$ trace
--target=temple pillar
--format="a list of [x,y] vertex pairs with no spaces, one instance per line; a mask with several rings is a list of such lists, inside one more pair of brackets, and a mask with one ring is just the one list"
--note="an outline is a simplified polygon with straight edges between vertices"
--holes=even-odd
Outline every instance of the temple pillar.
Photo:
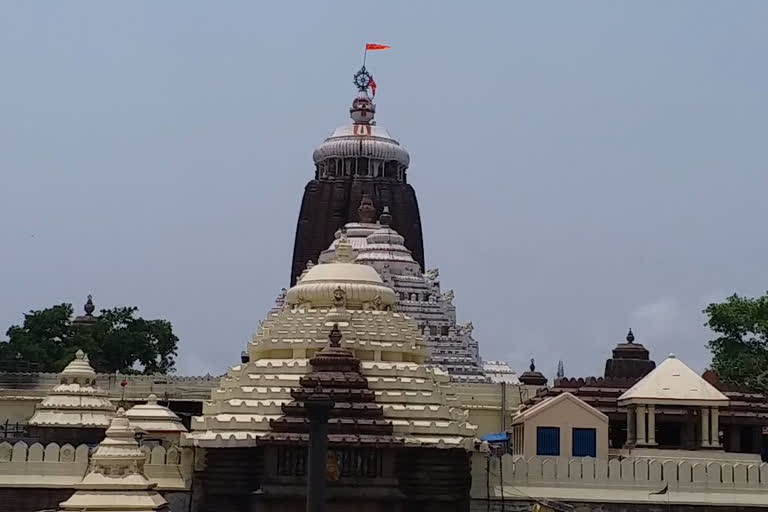
[[711,442],[711,446],[716,447],[721,447],[719,436],[719,407],[712,407],[710,417],[711,421],[710,436]]
[[627,432],[626,445],[630,446],[634,445],[636,441],[635,430],[635,424],[633,414],[633,408],[628,406],[626,413],[626,424]]
[[646,441],[646,405],[639,405],[635,407],[636,423],[636,436],[637,434],[636,443],[638,446],[647,444]]
[[700,411],[701,421],[701,446],[706,448],[710,447],[710,433],[709,428],[710,424],[709,413],[709,407],[702,407]]
[[655,434],[655,405],[650,404],[652,405],[648,405],[648,424],[647,441],[648,445],[656,445]]

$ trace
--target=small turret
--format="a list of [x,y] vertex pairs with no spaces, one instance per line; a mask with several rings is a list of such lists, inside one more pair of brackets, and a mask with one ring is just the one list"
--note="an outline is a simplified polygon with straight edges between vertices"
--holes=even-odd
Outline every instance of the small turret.
[[84,305],[84,310],[85,314],[76,317],[72,323],[77,328],[93,326],[99,319],[92,314],[95,310],[95,306],[92,299],[92,295],[89,294],[87,297],[87,301]]
[[519,380],[522,384],[534,386],[545,386],[547,383],[547,378],[540,372],[536,370],[535,364],[535,360],[531,357],[530,363],[529,370],[520,375]]

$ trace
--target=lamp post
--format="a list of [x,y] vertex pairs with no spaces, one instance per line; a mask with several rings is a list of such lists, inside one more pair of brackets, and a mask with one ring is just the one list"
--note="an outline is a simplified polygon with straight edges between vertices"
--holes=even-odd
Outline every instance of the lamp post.
[[307,495],[306,512],[326,512],[327,491],[326,487],[327,479],[328,427],[328,419],[334,403],[330,396],[322,392],[318,387],[314,393],[307,398],[304,405],[310,421],[309,432]]

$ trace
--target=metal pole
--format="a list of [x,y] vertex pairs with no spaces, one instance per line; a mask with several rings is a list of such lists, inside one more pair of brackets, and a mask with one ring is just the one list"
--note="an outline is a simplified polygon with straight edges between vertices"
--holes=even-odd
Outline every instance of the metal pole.
[[335,402],[326,394],[316,391],[304,403],[310,421],[309,430],[307,494],[306,512],[327,512],[327,488],[328,418]]
[[501,431],[504,432],[506,431],[506,413],[507,415],[506,406],[506,382],[502,381],[501,384],[501,412],[502,416],[501,423]]

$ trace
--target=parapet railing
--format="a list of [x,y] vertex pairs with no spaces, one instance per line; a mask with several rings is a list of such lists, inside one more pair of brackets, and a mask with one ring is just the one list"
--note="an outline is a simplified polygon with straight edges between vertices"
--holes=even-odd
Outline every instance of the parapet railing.
[[[210,398],[210,393],[218,384],[221,376],[202,376],[142,375],[97,374],[97,385],[107,391],[112,399],[145,399],[149,394],[154,393],[162,400],[206,400]],[[59,376],[54,373],[0,373],[0,395],[8,396],[45,397],[58,382]],[[123,381],[126,385],[122,386]]]
[[[500,499],[504,497],[541,494],[541,497],[589,502],[589,498],[601,497],[610,501],[657,501],[670,494],[675,502],[729,504],[738,505],[765,504],[768,491],[768,464],[733,463],[716,461],[633,458],[616,459],[528,457],[505,455],[499,458],[475,452],[472,467],[473,478],[472,493],[474,499]],[[537,489],[548,489],[542,494]],[[690,498],[700,493],[698,498]]]
[[[45,446],[39,443],[29,445],[25,442],[21,441],[12,444],[7,442],[0,443],[0,487],[37,487],[44,488],[71,487],[81,482],[87,471],[92,451],[90,446],[51,443]],[[174,446],[167,448],[160,446],[152,448],[143,445],[142,449],[146,455],[145,472],[150,481],[157,484],[159,490],[182,490],[189,489],[193,470],[194,454],[193,449]]]

